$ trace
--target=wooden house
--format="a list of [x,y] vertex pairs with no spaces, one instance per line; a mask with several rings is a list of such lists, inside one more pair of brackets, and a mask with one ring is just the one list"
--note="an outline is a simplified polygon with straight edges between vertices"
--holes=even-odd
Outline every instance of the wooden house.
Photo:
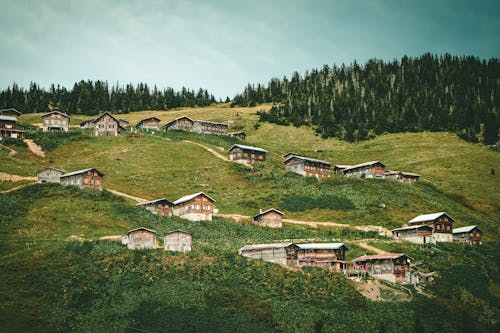
[[19,138],[23,137],[25,132],[24,130],[20,130],[16,128],[17,118],[17,117],[10,116],[4,115],[0,115],[0,138],[4,137],[9,138]]
[[162,126],[162,131],[178,130],[190,132],[211,134],[220,135],[227,135],[229,125],[226,123],[210,122],[212,121],[195,120],[187,116],[182,116],[171,121]]
[[144,130],[159,130],[160,125],[159,125],[161,120],[159,118],[155,117],[147,117],[149,118],[142,119],[136,126],[136,128]]
[[215,200],[203,192],[197,193],[185,196],[177,200],[173,204],[173,215],[193,221],[212,221],[213,205]]
[[421,244],[436,243],[433,234],[433,227],[428,225],[414,225],[416,226],[411,226],[394,229],[392,229],[393,239],[401,239],[412,243]]
[[411,258],[403,253],[382,253],[384,254],[368,255],[364,255],[353,260],[355,270],[356,269],[365,271],[370,275],[377,279],[381,279],[395,283],[411,283],[411,277],[410,266]]
[[387,179],[392,179],[405,183],[412,183],[416,182],[420,179],[420,175],[413,173],[398,171],[387,170],[384,174],[384,178]]
[[65,186],[70,185],[76,186],[82,189],[94,189],[103,190],[103,182],[104,174],[98,170],[94,168],[89,168],[87,169],[81,170],[65,174],[60,176],[60,183]]
[[267,151],[261,148],[237,144],[234,144],[228,151],[229,155],[229,159],[238,163],[248,164],[252,164],[258,162],[264,162],[266,158]]
[[291,155],[283,161],[287,171],[296,173],[306,177],[326,178],[330,177],[330,170],[331,164],[325,161],[309,158],[297,155]]
[[297,265],[297,260],[299,248],[298,246],[292,243],[275,243],[273,244],[262,244],[248,245],[243,247],[239,250],[239,254],[246,257],[254,259],[261,259],[270,262],[279,264],[285,266],[290,266],[292,267]]
[[453,241],[457,241],[469,243],[469,244],[474,245],[481,244],[482,235],[483,233],[477,226],[473,225],[474,226],[469,226],[458,228],[453,229]]
[[41,127],[43,132],[52,131],[62,131],[67,132],[69,128],[69,125],[71,117],[65,113],[60,112],[56,110],[42,115],[42,125]]
[[334,174],[337,175],[343,175],[342,171],[348,168],[352,167],[352,165],[335,165],[334,168]]
[[311,243],[307,244],[296,244],[299,248],[298,255],[298,265],[303,266],[311,266],[324,268],[326,269],[339,271],[346,268],[345,254],[348,249],[344,243]]
[[143,207],[154,214],[165,216],[172,216],[173,214],[173,203],[167,199],[165,198],[161,198],[155,200],[143,202],[138,203],[137,206],[141,206]]
[[188,232],[178,230],[169,232],[164,235],[164,247],[165,251],[173,251],[185,253],[192,250],[192,235]]
[[241,140],[245,140],[247,135],[245,132],[241,131],[239,132],[231,132],[227,134],[228,136],[232,137],[236,137],[240,139]]
[[113,115],[108,112],[106,112],[96,118],[92,122],[92,128],[94,128],[94,136],[116,136],[122,131],[126,129],[121,126],[119,120],[114,117]]
[[276,209],[272,208],[263,212],[261,209],[260,213],[252,217],[252,220],[254,224],[267,227],[276,228],[281,228],[282,226],[282,217],[284,214],[280,211]]
[[126,245],[130,249],[152,249],[156,248],[157,244],[156,237],[156,231],[154,230],[143,227],[141,227],[128,231],[126,235],[122,237],[122,244]]
[[0,115],[3,116],[13,117],[17,119],[21,116],[22,113],[16,109],[14,108],[6,108],[8,109],[4,109],[0,110]]
[[433,235],[436,242],[453,242],[452,231],[452,226],[454,219],[445,212],[436,213],[420,215],[409,221],[408,224],[413,226],[420,225],[428,225],[433,227]]
[[368,178],[384,179],[385,169],[385,164],[378,161],[373,161],[359,164],[342,169],[342,174],[347,177]]
[[128,120],[122,118],[118,118],[119,123],[121,127],[125,129],[129,127],[129,123],[130,124]]
[[40,183],[60,183],[60,177],[66,172],[63,170],[50,167],[43,169],[39,170],[36,172],[37,178],[37,182]]

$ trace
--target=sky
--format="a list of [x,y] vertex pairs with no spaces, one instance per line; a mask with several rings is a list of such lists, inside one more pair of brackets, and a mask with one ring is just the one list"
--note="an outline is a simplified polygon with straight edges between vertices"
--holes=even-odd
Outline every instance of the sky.
[[218,98],[232,97],[243,90],[247,83],[266,84],[273,77],[289,76],[295,71],[301,73],[325,65],[348,64],[355,60],[360,63],[373,58],[391,61],[406,55],[415,57],[427,52],[434,54],[472,55],[483,59],[500,58],[500,0],[438,0],[341,0],[147,0],[0,0],[0,90],[15,83],[26,88],[33,81],[47,88],[53,83],[71,88],[75,82],[82,80],[100,80],[121,84],[144,82],[151,86],[194,89],[203,88]]

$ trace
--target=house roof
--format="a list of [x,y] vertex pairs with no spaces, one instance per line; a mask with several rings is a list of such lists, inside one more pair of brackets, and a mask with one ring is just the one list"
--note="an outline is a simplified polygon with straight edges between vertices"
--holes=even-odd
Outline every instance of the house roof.
[[271,208],[267,210],[259,213],[260,214],[255,215],[254,218],[255,218],[262,215],[266,214],[272,211],[273,211],[281,215],[284,215],[284,213],[274,208]]
[[384,253],[380,254],[370,255],[365,255],[357,258],[353,260],[353,262],[364,261],[376,260],[395,259],[399,258],[404,256],[410,258],[408,259],[412,259],[405,254],[403,253]]
[[348,167],[343,170],[345,173],[345,171],[357,169],[362,167],[371,166],[377,164],[381,164],[384,168],[385,166],[386,165],[379,161],[369,161],[371,162],[367,162],[355,165]]
[[318,163],[331,165],[331,163],[326,161],[310,158],[298,155],[292,155],[288,157],[284,160],[284,162],[285,164],[290,161],[294,159],[298,159],[315,163]]
[[117,119],[121,122],[129,123],[129,121],[125,119],[121,118],[119,118]]
[[173,203],[169,200],[165,198],[159,198],[161,199],[157,199],[149,201],[142,202],[135,204],[139,206],[150,204],[157,203],[157,202],[166,201],[168,204],[173,205]]
[[175,205],[176,205],[189,201],[194,198],[200,195],[203,195],[213,202],[215,202],[215,200],[203,192],[199,192],[194,194],[184,196],[177,200],[172,203]]
[[407,172],[401,171],[401,173],[403,176],[407,176],[420,177],[420,175],[419,174]]
[[71,118],[68,114],[57,111],[52,111],[48,113],[42,115],[42,118],[53,114],[58,114],[69,119]]
[[260,152],[267,153],[267,150],[265,150],[261,148],[250,146],[243,145],[239,144],[235,144],[227,151],[230,151],[234,149],[235,148],[239,148],[243,150],[250,150]]
[[191,121],[191,122],[195,122],[195,120],[185,115],[184,115],[180,117],[178,117],[168,122],[162,126],[162,128],[166,127],[171,124],[181,119],[187,119]]
[[347,249],[347,246],[343,243],[309,243],[307,244],[297,244],[297,247],[298,245],[300,249],[306,250],[310,249],[327,250],[335,250],[344,247]]
[[0,115],[0,120],[9,121],[17,122],[17,118],[15,117],[10,116],[6,116]]
[[282,155],[282,158],[285,160],[292,155],[295,156],[300,156],[302,155],[292,152],[287,152],[286,154]]
[[191,233],[183,230],[174,230],[172,231],[167,232],[164,234],[165,236],[173,233],[182,233],[186,234],[191,235]]
[[228,134],[229,136],[234,135],[234,136],[239,135],[245,135],[246,137],[246,132],[242,131],[238,131],[240,132],[228,132]]
[[424,222],[433,221],[437,219],[443,215],[446,215],[453,223],[455,220],[453,218],[446,213],[444,212],[439,212],[437,213],[426,214],[420,215],[418,216],[409,221],[408,223],[415,223]]
[[148,117],[146,118],[145,118],[139,121],[139,123],[143,122],[147,120],[153,119],[158,121],[158,122],[162,120],[156,117]]
[[125,130],[125,128],[124,127],[120,125],[120,121],[110,113],[107,111],[92,120],[93,123],[97,122],[100,119],[106,115],[110,116],[113,119],[117,122],[119,127]]
[[259,244],[247,245],[239,249],[240,252],[245,251],[256,250],[267,249],[280,248],[284,248],[288,247],[292,245],[297,246],[293,243],[290,242],[286,243],[281,243],[263,244]]
[[344,169],[352,167],[352,165],[335,165],[334,168],[340,169]]
[[392,232],[397,231],[403,231],[417,229],[428,229],[433,230],[433,227],[428,225],[419,225],[415,226],[411,226],[399,228],[393,229]]
[[90,118],[92,119],[85,120],[79,124],[81,125],[79,126],[82,126],[88,123],[92,123],[94,122],[96,118]]
[[22,113],[16,109],[14,108],[6,108],[8,109],[4,109],[0,110],[0,114],[2,114],[4,112],[13,112],[19,114],[17,115],[21,115]]
[[127,234],[127,235],[135,231],[141,230],[145,230],[153,233],[157,233],[156,232],[155,230],[143,227],[139,227],[128,231]]
[[54,170],[62,173],[66,173],[65,172],[64,170],[51,167],[48,167],[43,169],[37,170],[37,173],[47,170]]
[[471,232],[473,230],[477,228],[480,232],[481,230],[475,225],[471,226],[469,226],[457,228],[453,229],[452,233],[455,234]]
[[67,177],[75,175],[84,173],[89,171],[94,170],[98,172],[100,176],[104,176],[104,174],[95,168],[87,168],[89,169],[85,169],[76,171],[69,173],[67,173],[61,176],[61,178]]
[[201,120],[194,120],[197,122],[210,124],[221,125],[229,127],[227,126],[230,126],[226,123],[215,122],[211,121]]

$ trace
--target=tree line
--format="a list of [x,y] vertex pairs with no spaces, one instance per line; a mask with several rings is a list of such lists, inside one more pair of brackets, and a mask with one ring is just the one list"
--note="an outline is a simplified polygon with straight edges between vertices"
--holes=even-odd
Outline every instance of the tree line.
[[433,131],[453,131],[466,140],[495,144],[498,140],[500,101],[500,64],[498,59],[480,60],[472,56],[432,55],[428,53],[416,58],[404,57],[399,60],[386,62],[375,59],[369,60],[363,65],[354,62],[349,65],[333,66],[324,65],[321,69],[307,70],[303,76],[295,71],[290,78],[274,78],[266,85],[248,85],[241,94],[236,95],[232,102],[231,106],[252,106],[262,103],[273,102],[270,112],[260,112],[260,120],[286,125],[314,125],[317,133],[324,137],[337,137],[351,142],[365,140],[383,133]]
[[75,83],[71,89],[52,84],[48,90],[33,82],[26,89],[15,84],[0,92],[0,108],[15,108],[24,113],[45,112],[56,107],[63,112],[71,114],[95,115],[103,111],[110,111],[114,113],[126,113],[145,110],[166,110],[178,107],[206,106],[216,102],[215,98],[205,90],[200,88],[197,92],[183,87],[180,91],[176,91],[172,88],[158,89],[156,85],[151,89],[146,83],[130,84],[121,87],[118,83],[112,86],[105,81],[82,81]]

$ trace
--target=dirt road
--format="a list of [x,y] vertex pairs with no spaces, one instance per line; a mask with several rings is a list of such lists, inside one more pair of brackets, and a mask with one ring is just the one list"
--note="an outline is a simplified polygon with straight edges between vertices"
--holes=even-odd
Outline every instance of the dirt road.
[[222,160],[226,161],[230,161],[230,160],[216,151],[202,144],[188,140],[182,140],[185,142],[191,143],[199,146],[203,148],[209,152],[216,157]]
[[36,155],[40,157],[45,157],[45,152],[41,149],[42,148],[30,139],[24,139],[23,141],[27,144],[28,148]]
[[106,189],[106,190],[116,195],[124,197],[129,199],[134,200],[140,203],[141,202],[143,202],[148,201],[148,200],[134,196],[121,192],[107,188]]

